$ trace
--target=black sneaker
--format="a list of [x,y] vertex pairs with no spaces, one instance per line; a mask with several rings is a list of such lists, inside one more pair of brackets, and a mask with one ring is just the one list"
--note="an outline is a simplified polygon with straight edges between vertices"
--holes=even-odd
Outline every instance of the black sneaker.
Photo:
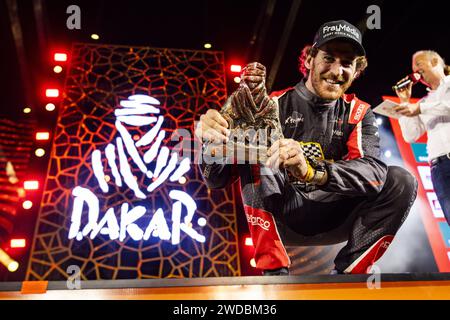
[[289,275],[289,269],[285,267],[280,268],[271,270],[264,270],[263,273],[264,276],[285,276]]

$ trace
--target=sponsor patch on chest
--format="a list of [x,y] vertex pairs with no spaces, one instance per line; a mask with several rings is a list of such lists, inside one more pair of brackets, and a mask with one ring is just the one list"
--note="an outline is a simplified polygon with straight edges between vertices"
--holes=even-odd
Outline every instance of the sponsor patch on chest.
[[304,122],[304,115],[295,111],[294,110],[291,116],[287,117],[284,123],[285,126],[290,128],[295,127],[297,127],[299,124]]

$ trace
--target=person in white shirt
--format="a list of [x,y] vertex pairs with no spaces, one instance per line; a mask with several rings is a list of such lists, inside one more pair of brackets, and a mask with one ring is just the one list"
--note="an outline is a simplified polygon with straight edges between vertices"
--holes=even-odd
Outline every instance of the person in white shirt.
[[412,90],[412,82],[402,90],[396,92],[402,103],[393,109],[402,115],[399,121],[404,139],[408,142],[413,142],[418,139],[426,132],[428,136],[427,148],[431,167],[431,173],[433,185],[440,204],[448,223],[450,224],[450,67],[446,65],[442,57],[436,52],[429,50],[417,51],[413,56],[412,63],[413,72],[419,73],[421,77],[420,81],[425,85],[431,89],[427,95],[416,103],[409,103]]

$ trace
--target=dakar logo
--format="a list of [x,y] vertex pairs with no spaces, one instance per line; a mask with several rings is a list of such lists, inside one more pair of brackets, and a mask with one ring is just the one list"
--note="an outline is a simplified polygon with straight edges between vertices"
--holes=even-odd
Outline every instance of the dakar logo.
[[256,217],[252,215],[246,214],[248,223],[252,224],[250,225],[258,226],[265,230],[266,231],[268,231],[271,225],[271,224],[269,221],[265,220],[260,217]]
[[[117,187],[128,187],[138,199],[146,199],[147,195],[141,190],[136,174],[137,168],[141,173],[141,181],[148,181],[147,194],[154,191],[166,181],[175,182],[179,181],[182,176],[190,170],[191,163],[188,157],[179,160],[178,152],[170,151],[168,147],[161,145],[166,135],[165,131],[161,129],[164,119],[162,115],[156,116],[161,112],[156,106],[160,105],[159,101],[152,97],[144,95],[133,95],[124,101],[120,101],[121,108],[116,109],[114,113],[116,117],[115,126],[119,134],[115,139],[115,143],[109,143],[104,150],[94,150],[91,157],[93,172],[101,191],[105,194],[110,193],[110,185],[114,182]],[[173,201],[171,218],[172,226],[170,231],[163,210],[151,208],[154,213],[145,230],[141,229],[136,222],[146,214],[147,208],[141,205],[129,209],[130,205],[123,202],[119,209],[120,215],[120,226],[116,217],[114,208],[108,208],[99,222],[100,205],[98,197],[90,190],[84,187],[78,186],[71,191],[74,199],[69,236],[69,240],[75,238],[79,241],[89,234],[92,240],[99,234],[110,236],[110,240],[119,239],[122,243],[128,234],[134,241],[147,240],[152,236],[165,240],[170,240],[174,245],[180,243],[180,232],[182,231],[198,242],[205,242],[205,237],[195,230],[192,223],[197,206],[189,194],[180,190],[171,190],[167,196]],[[125,125],[133,127],[148,126],[154,124],[142,137],[136,137],[136,143]],[[81,229],[81,222],[84,204],[88,205],[88,223]],[[151,146],[141,157],[138,147]],[[201,227],[205,226],[207,221],[203,218],[199,218],[196,223]],[[153,171],[149,169],[147,165],[155,163]],[[108,168],[113,178],[105,174]],[[102,161],[102,154],[104,154],[106,161]],[[128,162],[128,155],[133,160]],[[182,220],[182,212],[186,213]]]

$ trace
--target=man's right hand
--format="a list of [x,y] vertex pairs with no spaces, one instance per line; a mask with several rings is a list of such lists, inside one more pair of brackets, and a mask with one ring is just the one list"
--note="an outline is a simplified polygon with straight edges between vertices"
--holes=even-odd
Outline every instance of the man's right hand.
[[195,135],[202,141],[206,141],[216,143],[224,143],[228,142],[230,132],[228,129],[228,123],[222,115],[216,110],[210,109],[205,114],[201,115],[195,131]]
[[[410,99],[412,94],[412,87],[413,83],[412,82],[408,84],[408,85],[401,89],[395,91],[397,95],[400,99],[401,103],[408,102],[409,102]],[[408,77],[404,77],[406,78],[401,79],[397,84],[408,79]]]

